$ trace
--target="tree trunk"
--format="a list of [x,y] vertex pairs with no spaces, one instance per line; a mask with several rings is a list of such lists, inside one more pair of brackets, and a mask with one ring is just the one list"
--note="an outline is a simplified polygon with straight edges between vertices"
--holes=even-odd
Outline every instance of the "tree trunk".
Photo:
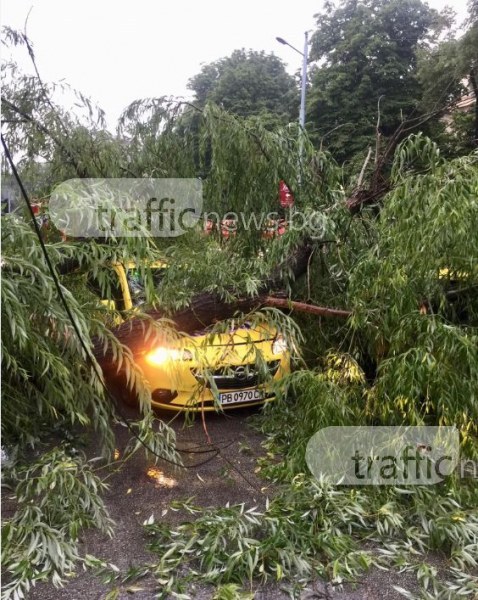
[[[178,331],[189,334],[204,331],[210,324],[233,317],[237,313],[247,313],[257,309],[266,303],[270,291],[280,289],[284,283],[284,271],[288,278],[295,279],[306,272],[312,251],[312,247],[309,243],[305,243],[294,251],[282,264],[277,267],[268,279],[263,282],[256,296],[237,296],[234,302],[226,302],[216,294],[203,292],[194,296],[188,307],[171,314],[161,310],[154,310],[146,311],[148,319],[155,321],[161,319],[170,319]],[[158,342],[158,336],[150,335],[146,340],[146,333],[148,329],[148,320],[140,317],[131,319],[112,329],[112,332],[119,342],[129,348],[133,354],[146,350]],[[94,340],[93,352],[98,361],[104,366],[113,362],[113,356],[110,348],[105,352],[102,344],[98,340]]]

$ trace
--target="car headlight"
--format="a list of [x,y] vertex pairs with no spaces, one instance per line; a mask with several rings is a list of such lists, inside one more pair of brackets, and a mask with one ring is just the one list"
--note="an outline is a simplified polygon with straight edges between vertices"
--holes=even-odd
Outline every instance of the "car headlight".
[[272,353],[275,355],[284,354],[288,349],[287,343],[284,337],[280,335],[278,336],[277,336],[272,345]]
[[149,352],[145,358],[150,365],[159,366],[171,361],[178,361],[183,360],[187,361],[193,358],[192,354],[189,350],[163,347],[160,346]]

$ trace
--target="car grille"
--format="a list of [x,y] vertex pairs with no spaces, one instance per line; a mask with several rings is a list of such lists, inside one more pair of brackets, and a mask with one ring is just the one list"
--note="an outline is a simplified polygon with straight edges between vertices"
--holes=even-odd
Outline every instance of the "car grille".
[[192,373],[200,383],[205,383],[206,387],[211,388],[211,379],[213,380],[218,390],[225,390],[246,388],[253,387],[265,382],[269,377],[273,377],[277,372],[280,364],[279,360],[267,362],[267,368],[268,374],[261,373],[254,364],[240,365],[234,365],[215,370],[208,376],[196,369],[192,369]]

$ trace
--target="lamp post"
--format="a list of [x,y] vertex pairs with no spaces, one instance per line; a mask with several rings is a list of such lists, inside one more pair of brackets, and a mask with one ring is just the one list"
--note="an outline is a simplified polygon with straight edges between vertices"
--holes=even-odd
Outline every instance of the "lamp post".
[[300,128],[299,139],[299,162],[302,163],[303,149],[303,133],[305,129],[305,108],[306,94],[307,72],[308,48],[308,32],[306,31],[304,35],[304,51],[302,52],[285,40],[284,38],[276,37],[276,40],[280,43],[288,46],[298,53],[303,57],[302,65],[301,86],[301,99],[299,117],[299,124]]
[[301,100],[299,118],[299,124],[302,129],[305,127],[305,107],[306,91],[307,71],[308,49],[308,32],[306,31],[304,35],[304,51],[302,52],[288,42],[284,38],[276,37],[276,40],[280,43],[288,46],[298,53],[303,57],[302,67],[301,84]]

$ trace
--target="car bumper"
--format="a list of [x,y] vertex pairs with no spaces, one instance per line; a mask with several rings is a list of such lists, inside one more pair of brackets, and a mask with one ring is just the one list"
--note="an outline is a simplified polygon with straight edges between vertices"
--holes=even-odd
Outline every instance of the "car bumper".
[[[216,394],[210,387],[198,385],[197,380],[192,384],[190,380],[186,378],[182,379],[178,388],[182,387],[187,389],[171,389],[167,387],[161,387],[162,382],[161,378],[149,377],[152,398],[151,403],[154,408],[171,411],[183,411],[193,412],[229,410],[249,406],[261,405],[276,400],[275,386],[282,377],[290,372],[290,358],[288,354],[284,354],[281,358],[273,376],[267,383],[258,384],[252,381],[251,385],[243,384],[237,387],[233,384],[226,387],[220,387],[226,382],[218,382]],[[240,397],[244,395],[244,399],[230,403],[221,403],[220,398],[221,394],[233,395],[236,391]],[[258,389],[262,395],[261,399],[254,398],[251,392]]]

